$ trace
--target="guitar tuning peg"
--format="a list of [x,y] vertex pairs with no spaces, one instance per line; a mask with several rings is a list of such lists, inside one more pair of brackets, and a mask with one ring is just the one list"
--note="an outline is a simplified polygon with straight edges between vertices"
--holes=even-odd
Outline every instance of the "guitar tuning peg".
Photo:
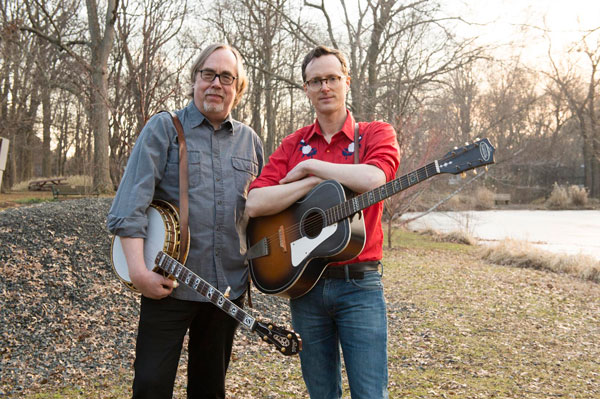
[[487,164],[484,168],[486,172],[488,171],[488,167]]
[[268,337],[266,336],[264,336],[262,337],[264,341],[267,341],[268,339]]
[[273,330],[273,325],[271,324],[269,324],[268,327],[269,330]]
[[468,146],[469,144],[469,143],[467,140],[465,143],[465,146]]
[[473,169],[472,171],[474,175],[478,175],[476,174],[478,173],[476,169]]
[[229,298],[230,294],[230,288],[231,290],[230,286],[228,286],[225,291],[223,295],[225,298]]
[[464,178],[462,179],[466,178],[466,173],[465,172],[461,172],[460,176],[462,177],[460,178]]
[[284,347],[282,347],[281,350],[282,353],[285,353],[286,352],[286,348]]
[[454,150],[458,150],[458,147],[456,146],[452,149]]
[[290,339],[292,339],[292,334],[287,334],[287,338]]

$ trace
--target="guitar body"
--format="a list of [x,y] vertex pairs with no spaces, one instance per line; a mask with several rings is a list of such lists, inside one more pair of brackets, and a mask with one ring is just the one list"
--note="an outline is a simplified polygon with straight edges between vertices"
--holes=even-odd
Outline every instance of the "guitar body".
[[297,298],[308,292],[316,283],[328,264],[349,260],[359,255],[365,244],[365,234],[363,217],[361,212],[326,227],[326,210],[347,201],[343,185],[335,181],[329,180],[321,183],[315,187],[303,198],[282,212],[275,215],[251,218],[247,230],[249,248],[258,243],[262,238],[266,239],[268,254],[250,260],[250,276],[258,290],[267,294],[273,294],[289,298]]

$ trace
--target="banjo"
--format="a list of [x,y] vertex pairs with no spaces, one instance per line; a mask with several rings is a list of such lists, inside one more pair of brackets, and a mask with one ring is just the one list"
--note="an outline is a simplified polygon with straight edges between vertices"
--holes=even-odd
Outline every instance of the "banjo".
[[[266,342],[275,346],[280,353],[288,356],[298,354],[302,348],[302,341],[298,334],[293,331],[286,330],[271,323],[265,323],[256,319],[236,305],[223,294],[176,259],[181,259],[184,264],[189,252],[189,239],[186,246],[182,248],[181,243],[179,217],[178,209],[168,202],[161,200],[154,200],[145,212],[148,219],[147,236],[144,242],[144,259],[148,269],[152,270],[189,287],[203,296],[216,306],[238,321],[245,328],[256,333]],[[135,292],[139,292],[131,281],[125,256],[123,252],[120,236],[114,236],[112,241],[111,256],[113,270],[121,282],[129,289]]]

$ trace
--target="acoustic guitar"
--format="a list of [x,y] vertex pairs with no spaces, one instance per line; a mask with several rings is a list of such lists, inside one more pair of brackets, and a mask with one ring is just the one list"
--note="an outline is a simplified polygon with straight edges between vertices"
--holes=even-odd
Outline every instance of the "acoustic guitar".
[[460,174],[468,170],[494,163],[494,148],[486,138],[448,152],[444,157],[410,173],[395,179],[373,190],[346,198],[347,190],[337,181],[327,180],[314,187],[308,194],[285,210],[277,214],[250,219],[247,231],[249,267],[251,279],[259,291],[292,299],[306,294],[317,282],[327,265],[352,259],[359,255],[365,245],[365,234],[362,210],[425,180],[442,173]]

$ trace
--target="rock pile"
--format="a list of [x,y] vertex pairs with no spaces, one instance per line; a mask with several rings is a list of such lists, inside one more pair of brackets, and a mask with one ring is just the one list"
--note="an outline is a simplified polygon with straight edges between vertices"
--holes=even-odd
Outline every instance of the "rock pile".
[[[138,315],[138,296],[125,288],[115,277],[110,261],[111,234],[105,228],[105,219],[111,202],[110,198],[85,198],[45,203],[0,211],[0,291],[2,298],[0,309],[0,396],[17,397],[25,393],[47,390],[62,385],[72,385],[109,378],[130,369],[134,358],[134,349]],[[249,312],[279,323],[289,325],[287,306],[281,298],[252,295],[256,311]],[[256,350],[255,346],[235,345],[234,356],[244,356],[239,352]],[[239,341],[257,340],[255,334],[244,329],[237,332],[246,336]]]

